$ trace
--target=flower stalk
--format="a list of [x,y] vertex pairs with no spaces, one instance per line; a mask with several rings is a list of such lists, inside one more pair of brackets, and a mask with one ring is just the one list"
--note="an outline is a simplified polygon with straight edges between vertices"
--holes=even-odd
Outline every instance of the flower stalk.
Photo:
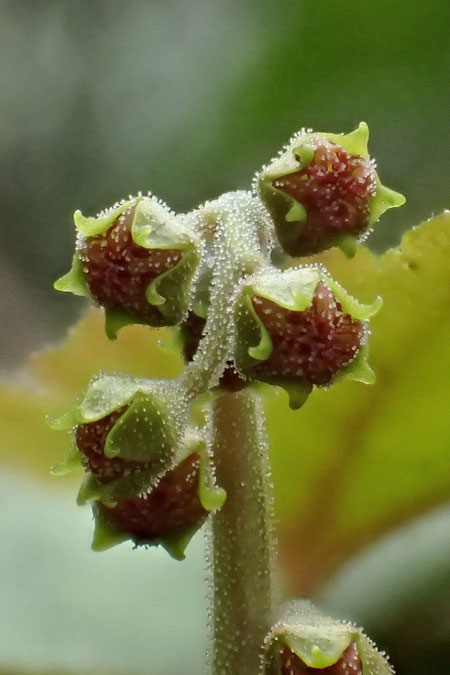
[[224,507],[214,514],[211,527],[212,531],[213,601],[213,643],[211,659],[212,675],[234,675],[241,673],[256,675],[260,672],[263,641],[270,627],[272,596],[272,560],[273,556],[272,493],[262,407],[259,398],[252,393],[245,390],[237,393],[223,393],[214,403],[212,422],[214,430],[213,453],[217,482],[228,492]]

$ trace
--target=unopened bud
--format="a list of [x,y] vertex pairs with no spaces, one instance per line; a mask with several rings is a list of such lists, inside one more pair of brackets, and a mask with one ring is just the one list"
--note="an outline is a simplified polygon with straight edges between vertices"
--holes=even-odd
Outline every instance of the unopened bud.
[[79,234],[78,243],[71,271],[55,283],[55,288],[81,295],[87,295],[105,309],[107,335],[113,339],[120,327],[132,323],[141,323],[153,326],[173,325],[181,321],[188,309],[192,282],[199,260],[199,256],[194,235],[180,218],[173,215],[168,209],[152,198],[145,197],[136,199],[98,218],[85,218],[77,211],[74,218]]
[[293,138],[283,153],[257,176],[257,188],[262,200],[273,217],[280,245],[290,256],[306,256],[334,246],[339,246],[350,255],[354,252],[357,241],[387,209],[404,204],[404,197],[382,185],[367,150],[368,130],[366,123],[361,123],[358,129],[347,135],[308,132],[302,131]]
[[[210,511],[220,507],[226,495],[214,484],[205,443],[197,437],[188,439],[181,423],[182,393],[177,386],[167,381],[146,381],[114,376],[102,376],[92,382],[84,399],[72,411],[53,423],[53,427],[58,429],[71,428],[75,423],[74,436],[75,449],[87,473],[78,494],[79,505],[92,500],[96,524],[93,546],[97,550],[102,550],[128,539],[139,545],[162,545],[176,558],[184,558],[184,550],[193,534],[202,524]],[[53,473],[62,473],[74,465],[72,448],[69,459]]]
[[236,339],[236,364],[239,370],[251,379],[283,386],[290,394],[292,407],[299,407],[314,386],[328,385],[336,376],[345,374],[355,379],[365,382],[371,382],[374,376],[366,361],[366,330],[365,321],[379,308],[379,301],[370,306],[360,304],[350,296],[319,266],[309,266],[283,271],[276,271],[250,278],[238,298],[235,313],[237,330]]

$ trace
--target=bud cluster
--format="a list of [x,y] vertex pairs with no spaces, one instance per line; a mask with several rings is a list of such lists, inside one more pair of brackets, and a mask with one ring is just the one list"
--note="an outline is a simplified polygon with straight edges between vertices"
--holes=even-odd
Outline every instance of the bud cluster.
[[[115,339],[119,330],[130,324],[172,328],[185,362],[185,372],[175,380],[148,380],[102,374],[93,379],[80,403],[52,424],[57,429],[72,429],[72,448],[66,460],[53,471],[61,474],[81,465],[85,473],[77,503],[91,502],[96,522],[93,549],[102,550],[128,539],[136,545],[163,545],[172,556],[182,560],[187,544],[211,513],[221,509],[227,494],[215,481],[214,460],[224,483],[231,477],[211,449],[224,447],[223,438],[218,444],[209,410],[214,399],[241,401],[239,391],[269,385],[285,388],[292,408],[300,408],[314,388],[327,386],[345,377],[370,384],[374,376],[367,362],[368,320],[380,308],[380,298],[371,305],[360,304],[335,281],[321,264],[286,258],[311,256],[337,245],[350,256],[381,214],[389,208],[401,205],[405,198],[382,185],[367,150],[368,130],[363,122],[356,131],[344,136],[300,131],[278,157],[256,175],[252,192],[230,192],[188,214],[175,214],[154,197],[138,195],[92,218],[76,212],[77,243],[71,270],[54,284],[57,289],[87,297],[104,310],[107,338]],[[321,617],[309,606],[296,604],[271,629],[265,644],[264,675],[297,675],[323,673],[330,675],[390,675],[392,669],[357,628]],[[250,444],[255,420],[229,420],[230,435]],[[262,434],[258,434],[259,461],[267,455]],[[228,512],[241,524],[244,516],[234,504]],[[238,475],[226,487],[236,499],[233,481],[248,489]],[[226,506],[218,517],[228,518]],[[257,508],[265,508],[262,496]],[[205,406],[206,416],[198,413]]]

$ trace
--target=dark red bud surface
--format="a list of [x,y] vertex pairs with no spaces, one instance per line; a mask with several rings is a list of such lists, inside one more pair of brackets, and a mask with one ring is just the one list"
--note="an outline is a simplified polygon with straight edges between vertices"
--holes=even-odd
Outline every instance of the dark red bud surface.
[[304,311],[293,311],[286,309],[267,299],[254,296],[252,301],[255,311],[269,333],[273,346],[273,350],[269,358],[257,366],[254,371],[270,377],[282,377],[299,378],[313,385],[327,385],[340,368],[350,363],[358,351],[365,333],[364,324],[342,311],[342,307],[328,287],[321,280],[316,287],[311,306]]
[[295,172],[278,178],[272,181],[273,186],[291,196],[306,209],[307,218],[299,233],[299,253],[306,255],[320,250],[332,240],[340,235],[359,235],[368,228],[370,216],[369,207],[369,197],[374,194],[376,189],[374,168],[369,160],[357,155],[350,154],[334,143],[329,142],[317,146],[311,161],[307,166]]
[[[198,492],[200,458],[198,453],[192,453],[172,470],[165,474],[158,484],[148,495],[120,499],[116,506],[111,508],[99,502],[98,507],[107,520],[119,530],[128,534],[135,540],[148,540],[179,531],[204,520],[208,514],[200,503]],[[127,410],[126,406],[97,421],[78,425],[75,436],[77,445],[84,458],[85,467],[90,470],[98,481],[105,484],[131,473],[146,468],[148,464],[115,458],[105,457],[104,450],[106,437],[118,419]]]
[[119,501],[116,507],[110,508],[99,502],[99,508],[108,521],[121,531],[128,533],[136,541],[153,539],[178,532],[204,520],[208,514],[201,504],[198,496],[199,466],[200,461],[197,453],[193,453],[163,477],[155,488],[146,496],[141,496],[126,498]]
[[132,207],[116,219],[105,234],[87,238],[82,245],[80,254],[91,294],[100,305],[108,309],[122,310],[142,321],[153,321],[160,316],[159,310],[148,302],[145,294],[148,286],[159,275],[175,266],[182,259],[182,251],[172,250],[146,249],[135,244],[131,235],[131,227],[136,207]]

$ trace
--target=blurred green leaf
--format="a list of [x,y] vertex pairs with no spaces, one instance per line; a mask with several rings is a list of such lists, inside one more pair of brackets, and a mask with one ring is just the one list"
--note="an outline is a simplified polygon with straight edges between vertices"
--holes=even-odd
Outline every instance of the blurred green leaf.
[[348,563],[321,591],[317,600],[325,609],[334,615],[348,618],[365,627],[369,635],[390,654],[398,674],[417,675],[424,673],[443,673],[448,667],[450,652],[450,542],[448,535],[450,528],[450,507],[446,505],[388,534]]
[[141,377],[174,377],[181,371],[182,363],[179,354],[175,350],[163,351],[158,346],[159,340],[167,339],[168,331],[138,326],[123,328],[118,341],[109,341],[104,334],[104,317],[102,311],[90,309],[83,318],[71,329],[65,342],[57,347],[51,348],[34,355],[29,362],[27,370],[15,379],[7,380],[5,376],[0,386],[0,416],[2,431],[0,442],[0,456],[5,465],[19,466],[26,471],[35,471],[43,478],[47,477],[50,465],[61,461],[70,444],[70,435],[65,442],[63,436],[51,430],[46,422],[46,416],[61,414],[71,407],[86,388],[91,378],[101,370],[110,373],[116,372]]
[[445,402],[450,401],[450,342],[450,213],[446,212],[406,234],[399,249],[393,249],[378,257],[362,247],[351,262],[336,248],[319,258],[340,283],[362,301],[369,302],[379,293],[383,298],[383,308],[371,321],[370,360],[377,377],[376,384],[369,387],[350,382],[339,383],[327,390],[315,390],[303,408],[295,414],[289,410],[284,395],[272,396],[267,407],[283,559],[289,571],[291,588],[300,595],[311,591],[342,564],[344,560],[380,534],[439,503],[450,495],[450,456],[449,452],[450,418],[445,412]]

